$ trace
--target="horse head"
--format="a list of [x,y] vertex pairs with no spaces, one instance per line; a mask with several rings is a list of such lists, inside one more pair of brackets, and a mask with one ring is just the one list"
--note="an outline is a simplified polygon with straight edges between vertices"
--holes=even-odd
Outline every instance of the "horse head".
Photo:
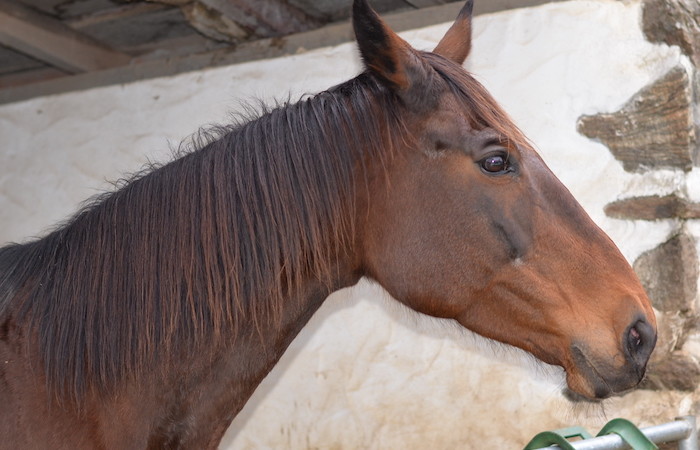
[[435,317],[450,318],[482,336],[526,350],[542,361],[565,368],[568,388],[577,398],[602,399],[635,387],[644,376],[645,368],[656,341],[656,320],[651,304],[633,270],[609,237],[595,224],[488,93],[462,66],[471,46],[472,1],[467,2],[460,15],[432,53],[417,51],[391,30],[363,0],[355,0],[353,24],[366,72],[397,97],[404,130],[383,172],[369,178],[367,209],[360,221],[363,271],[401,302],[418,311]]

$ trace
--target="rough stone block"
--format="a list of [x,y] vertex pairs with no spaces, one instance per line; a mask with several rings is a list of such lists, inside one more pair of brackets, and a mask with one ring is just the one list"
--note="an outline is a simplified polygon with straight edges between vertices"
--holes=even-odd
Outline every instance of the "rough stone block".
[[634,263],[634,268],[656,309],[663,312],[679,312],[686,313],[692,311],[696,300],[698,277],[698,259],[694,239],[688,235],[683,233],[673,237],[666,242],[651,250],[642,254]]
[[684,68],[677,66],[660,79],[639,91],[620,111],[580,117],[578,123],[578,131],[588,137],[599,140],[607,146],[627,171],[642,171],[663,168],[680,168],[687,171],[692,168],[695,145],[695,130],[692,113],[692,96],[689,84],[689,78]]
[[607,215],[614,218],[630,220],[651,220],[675,218],[686,219],[696,219],[700,218],[700,203],[689,201],[674,194],[663,196],[654,195],[648,196],[634,197],[615,201],[605,206],[604,210]]
[[691,59],[696,67],[700,67],[700,3],[696,0],[645,0],[643,7],[642,21],[644,33],[649,41],[665,43],[671,45],[678,45]]
[[658,361],[652,361],[649,365],[646,378],[642,383],[641,387],[645,389],[654,390],[676,390],[689,392],[695,390],[700,383],[700,366],[696,360],[691,356],[680,351],[676,351],[667,355],[666,357]]

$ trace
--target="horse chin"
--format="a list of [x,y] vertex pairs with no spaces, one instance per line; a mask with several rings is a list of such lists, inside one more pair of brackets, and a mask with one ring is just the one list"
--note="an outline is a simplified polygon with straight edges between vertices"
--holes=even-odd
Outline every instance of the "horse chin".
[[616,394],[605,381],[604,379],[597,374],[591,377],[585,377],[580,374],[576,376],[571,376],[567,371],[567,386],[563,391],[564,396],[570,401],[578,403],[585,402],[589,403],[600,402]]
[[579,393],[574,391],[570,387],[565,387],[562,391],[563,396],[568,400],[573,403],[599,404],[603,402],[604,398],[592,398]]
[[592,396],[575,391],[567,386],[562,389],[562,395],[568,400],[573,403],[582,404],[600,404],[609,398],[622,396],[628,393],[635,388],[632,388],[621,391],[613,391],[608,388],[596,392],[596,396]]
[[567,370],[567,386],[563,388],[562,393],[569,401],[576,403],[599,403],[608,398],[622,396],[638,387],[643,378],[620,377],[616,379],[606,379],[602,376],[590,364],[590,367],[594,373],[587,370],[585,374],[579,373],[572,376]]
[[643,378],[643,374],[629,368],[627,364],[620,367],[614,367],[610,365],[590,357],[577,345],[571,347],[574,365],[566,369],[566,374],[567,387],[564,391],[565,397],[574,402],[599,402],[610,397],[623,395],[636,387]]

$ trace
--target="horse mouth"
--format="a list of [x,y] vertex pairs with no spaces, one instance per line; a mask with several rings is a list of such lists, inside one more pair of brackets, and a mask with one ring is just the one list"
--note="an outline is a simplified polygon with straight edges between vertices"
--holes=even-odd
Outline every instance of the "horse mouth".
[[[605,377],[601,374],[596,366],[579,346],[575,344],[571,348],[572,355],[576,366],[578,370],[591,389],[593,394],[592,399],[601,400],[609,397],[615,392],[608,383]],[[586,395],[581,393],[581,395],[585,397]]]
[[626,365],[616,369],[602,362],[593,360],[576,343],[570,347],[575,368],[573,373],[567,375],[567,386],[563,393],[566,398],[573,402],[581,402],[596,403],[613,396],[619,396],[635,388],[643,378],[637,371],[631,370]]

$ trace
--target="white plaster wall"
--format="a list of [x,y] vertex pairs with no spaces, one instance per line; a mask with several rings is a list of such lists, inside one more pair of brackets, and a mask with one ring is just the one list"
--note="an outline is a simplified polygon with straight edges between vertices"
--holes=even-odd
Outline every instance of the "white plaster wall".
[[[449,322],[426,318],[401,307],[378,287],[363,281],[355,288],[333,294],[305,328],[232,425],[221,448],[521,448],[536,432],[580,423],[596,432],[605,421],[621,414],[643,425],[669,420],[680,414],[695,413],[696,394],[638,392],[606,402],[604,407],[573,407],[558,394],[563,382],[560,368],[535,365],[522,352],[488,344]],[[700,177],[696,170],[688,176],[676,171],[659,171],[642,175],[627,174],[605,147],[576,133],[576,120],[580,115],[616,110],[638,90],[677,64],[688,64],[676,48],[646,43],[639,28],[640,1],[591,0],[566,2],[478,17],[475,21],[475,43],[467,67],[485,84],[542,152],[543,157],[594,218],[610,234],[630,261],[665,240],[679,225],[673,221],[636,222],[607,219],[602,206],[615,199],[650,193],[681,192],[698,200]],[[312,93],[352,77],[360,70],[354,47],[348,44],[288,57],[43,98],[0,106],[0,243],[39,235],[75,210],[82,200],[111,186],[107,182],[139,168],[145,161],[168,159],[169,149],[204,124],[225,122],[242,100],[296,97],[303,93]],[[449,25],[444,24],[402,34],[419,49],[432,49]]]

